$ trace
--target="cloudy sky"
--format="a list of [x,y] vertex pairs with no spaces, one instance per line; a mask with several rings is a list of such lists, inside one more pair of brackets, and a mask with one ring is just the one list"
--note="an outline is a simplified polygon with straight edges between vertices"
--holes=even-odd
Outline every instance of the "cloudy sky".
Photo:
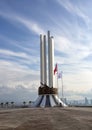
[[[55,64],[57,61],[59,71],[63,71],[63,75],[64,95],[69,99],[83,99],[85,96],[92,99],[92,1],[90,0],[0,0],[0,100],[35,100],[37,97],[37,90],[40,83],[40,45],[39,36],[42,32],[42,34],[46,34],[49,29],[54,37],[55,43]],[[59,95],[61,98],[61,80],[59,80]]]

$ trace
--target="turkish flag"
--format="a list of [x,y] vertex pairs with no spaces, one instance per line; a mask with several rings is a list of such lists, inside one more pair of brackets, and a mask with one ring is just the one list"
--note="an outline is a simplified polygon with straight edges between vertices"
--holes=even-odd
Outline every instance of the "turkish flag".
[[57,68],[57,63],[55,66],[54,73],[55,76],[55,72],[56,73],[58,69]]

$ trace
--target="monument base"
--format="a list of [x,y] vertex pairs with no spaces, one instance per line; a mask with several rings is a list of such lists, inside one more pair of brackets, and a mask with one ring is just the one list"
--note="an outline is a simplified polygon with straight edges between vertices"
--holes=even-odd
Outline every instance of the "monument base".
[[51,94],[58,94],[58,89],[56,88],[51,87],[53,88],[51,88],[47,86],[43,87],[39,87],[38,90],[38,95]]
[[67,106],[63,101],[62,102],[58,96],[58,89],[56,88],[51,88],[47,86],[43,87],[39,87],[38,92],[39,97],[38,97],[36,101],[34,102],[33,107],[50,107],[59,106],[63,107]]

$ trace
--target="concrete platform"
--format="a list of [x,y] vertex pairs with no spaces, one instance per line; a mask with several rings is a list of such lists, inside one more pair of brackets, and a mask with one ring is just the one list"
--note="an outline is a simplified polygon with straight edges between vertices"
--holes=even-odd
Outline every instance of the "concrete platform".
[[57,108],[30,108],[16,109],[0,110],[0,130],[92,130],[92,108],[82,108],[78,107],[74,108],[73,107],[69,108],[70,107],[65,108],[59,107],[55,107]]

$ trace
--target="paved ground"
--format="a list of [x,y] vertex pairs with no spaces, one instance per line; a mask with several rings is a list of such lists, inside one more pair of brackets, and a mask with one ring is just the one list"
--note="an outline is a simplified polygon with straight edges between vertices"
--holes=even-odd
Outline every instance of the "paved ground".
[[57,107],[59,108],[30,108],[18,109],[4,110],[0,110],[0,130],[92,130],[92,108],[63,108]]

